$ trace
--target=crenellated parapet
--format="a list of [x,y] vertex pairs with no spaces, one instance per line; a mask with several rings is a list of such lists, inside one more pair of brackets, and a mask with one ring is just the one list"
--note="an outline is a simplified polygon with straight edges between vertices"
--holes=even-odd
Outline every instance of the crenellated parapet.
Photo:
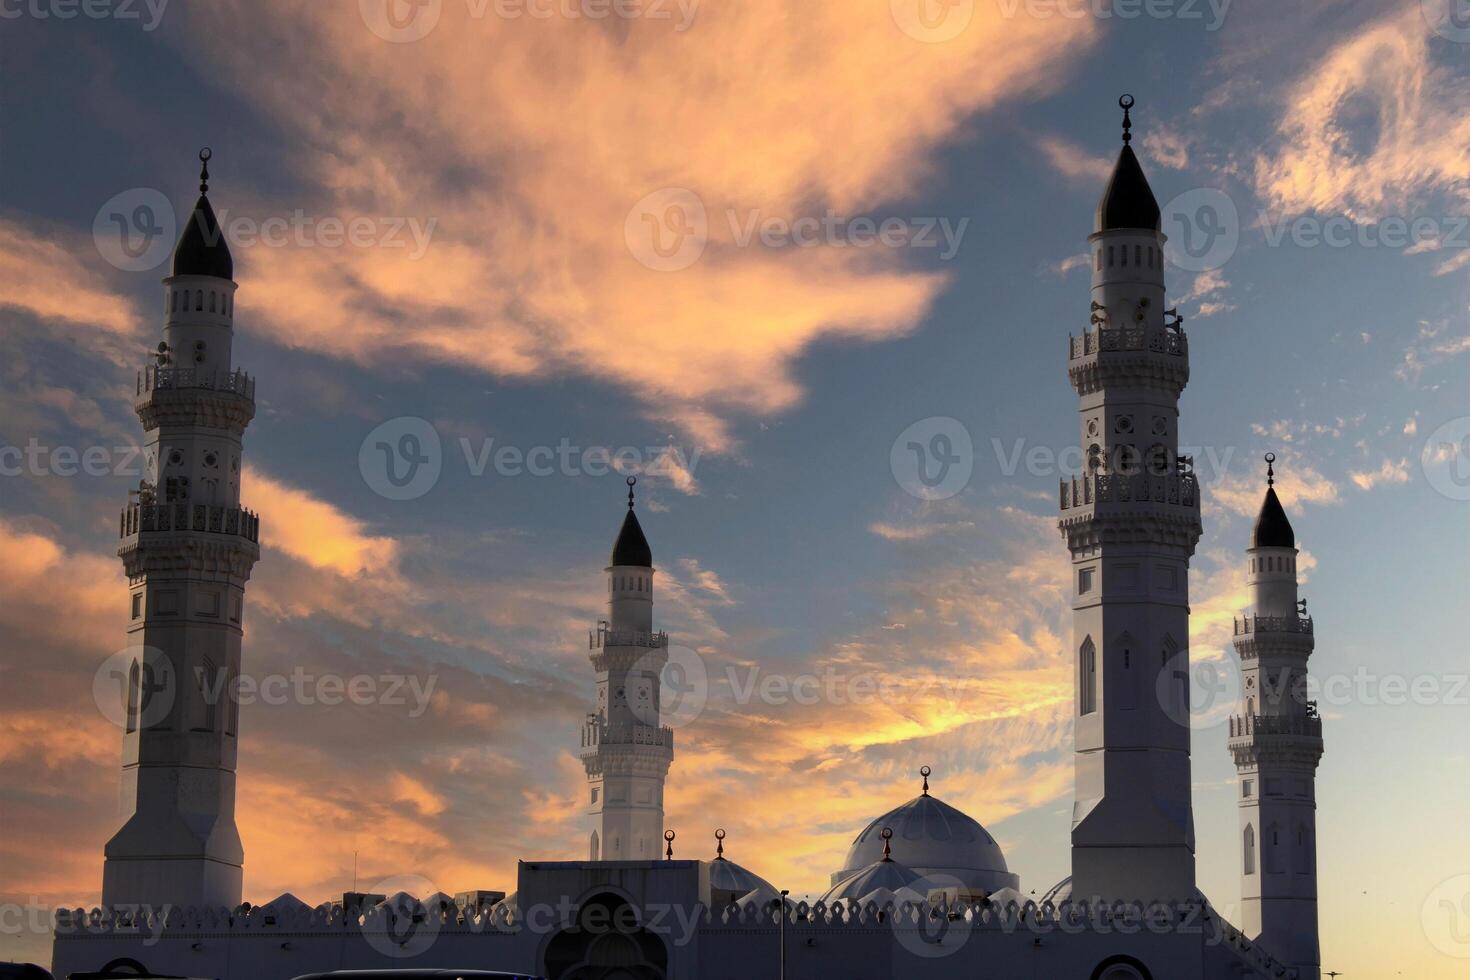
[[[784,934],[787,949],[817,948],[830,964],[856,963],[872,956],[874,938],[889,940],[893,967],[940,964],[929,955],[909,952],[935,948],[936,939],[953,947],[948,975],[1034,959],[1034,948],[1090,935],[1102,938],[1164,937],[1224,957],[1232,976],[1295,980],[1299,975],[1202,902],[1087,903],[947,902],[824,903],[749,901],[711,908],[705,903],[643,916],[649,930],[673,947],[703,949],[697,962],[712,964],[732,938],[751,951],[777,947]],[[481,967],[512,968],[576,922],[573,904],[523,909],[513,900],[477,908],[408,900],[361,909],[330,903],[312,907],[169,908],[161,910],[59,910],[55,919],[58,952],[69,957],[75,944],[102,943],[113,953],[123,951],[140,960],[193,963],[195,973],[239,975],[242,964],[253,964],[258,976],[291,976],[317,969],[321,956],[345,957],[358,968],[433,968],[472,960]]]

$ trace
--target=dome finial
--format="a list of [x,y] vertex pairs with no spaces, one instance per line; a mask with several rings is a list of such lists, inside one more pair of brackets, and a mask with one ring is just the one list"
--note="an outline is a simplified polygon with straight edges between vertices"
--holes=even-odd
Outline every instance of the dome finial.
[[929,796],[929,786],[928,777],[931,775],[932,769],[926,765],[921,767],[920,773],[923,778],[923,796]]
[[1276,454],[1272,452],[1268,452],[1264,458],[1268,465],[1268,487],[1274,487],[1274,463],[1276,460]]
[[717,851],[716,860],[724,860],[723,853],[723,841],[726,836],[726,831],[722,828],[717,828],[715,832],[715,837],[717,841]]
[[891,853],[890,841],[893,835],[891,828],[884,826],[880,835],[884,842],[883,862],[892,862]]
[[207,193],[209,176],[208,171],[208,162],[212,157],[212,151],[208,146],[201,148],[198,155],[201,162],[200,185],[200,194]]
[[1119,98],[1118,104],[1124,110],[1123,127],[1123,141],[1125,145],[1131,143],[1131,121],[1130,110],[1135,104],[1135,100],[1133,96],[1126,93]]
[[636,476],[629,476],[626,480],[628,488],[628,507],[631,511],[635,505],[635,497],[634,488],[637,482]]

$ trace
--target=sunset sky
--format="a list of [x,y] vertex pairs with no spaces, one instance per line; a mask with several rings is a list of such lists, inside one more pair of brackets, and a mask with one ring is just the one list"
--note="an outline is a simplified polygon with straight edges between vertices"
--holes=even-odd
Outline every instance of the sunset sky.
[[[703,710],[680,715],[666,816],[680,857],[707,857],[722,825],[729,856],[798,896],[821,893],[858,829],[918,792],[920,765],[933,766],[934,793],[988,826],[1026,890],[1044,891],[1069,872],[1072,693],[1067,551],[1056,529],[1058,464],[1077,434],[1065,339],[1089,320],[1085,239],[1120,140],[1119,93],[1135,94],[1135,142],[1177,249],[1169,289],[1186,321],[1192,368],[1180,429],[1202,479],[1205,532],[1193,564],[1193,656],[1230,676],[1231,617],[1247,605],[1243,552],[1264,485],[1263,453],[1277,452],[1278,487],[1296,528],[1315,628],[1326,749],[1317,780],[1323,967],[1357,975],[1463,976],[1470,950],[1470,659],[1466,647],[1470,478],[1470,30],[1440,16],[1447,0],[1158,0],[1150,17],[1127,0],[974,0],[927,21],[909,0],[644,0],[626,17],[588,18],[563,0],[429,0],[405,21],[386,19],[382,0],[176,0],[70,19],[29,0],[0,16],[0,448],[37,446],[38,466],[0,454],[0,903],[51,908],[99,901],[103,844],[115,829],[120,733],[93,701],[93,673],[125,643],[126,583],[115,555],[118,511],[138,482],[133,380],[159,338],[166,255],[196,194],[199,147],[211,146],[211,197],[231,236],[238,292],[234,362],[257,377],[257,417],[246,433],[244,503],[261,515],[263,554],[247,589],[245,675],[408,678],[426,704],[255,703],[243,709],[238,802],[247,898],[325,900],[358,884],[411,873],[443,890],[514,889],[516,859],[585,857],[578,731],[594,694],[585,633],[605,612],[604,569],[627,491],[604,458],[624,446],[659,571],[655,619],[709,682]],[[1203,709],[1192,740],[1200,887],[1229,918],[1239,898],[1235,772],[1224,745],[1230,694]],[[912,495],[890,451],[909,428],[969,434],[971,476],[943,500]],[[394,438],[421,418],[439,439],[439,479],[413,499],[389,499],[371,465],[378,426]],[[50,961],[47,936],[5,923],[0,957]],[[57,451],[103,447],[100,472],[72,474]],[[495,455],[504,447],[553,462],[546,476]],[[781,684],[808,675],[820,681],[816,698],[780,696]]]

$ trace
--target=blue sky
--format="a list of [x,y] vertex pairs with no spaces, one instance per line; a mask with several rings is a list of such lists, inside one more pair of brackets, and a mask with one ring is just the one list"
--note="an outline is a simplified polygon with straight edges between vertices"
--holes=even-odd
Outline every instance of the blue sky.
[[[1330,704],[1319,781],[1324,966],[1413,967],[1417,976],[1452,976],[1458,951],[1421,912],[1470,870],[1463,819],[1464,628],[1466,497],[1440,447],[1469,435],[1470,229],[1466,38],[1419,3],[1233,3],[1222,18],[1069,16],[982,0],[954,38],[912,37],[884,4],[810,4],[803,16],[705,1],[690,24],[476,18],[446,0],[438,26],[419,41],[385,41],[355,4],[167,6],[158,21],[23,16],[5,21],[1,226],[4,446],[122,446],[140,438],[128,387],[158,335],[158,267],[129,272],[94,223],[159,191],[181,216],[192,201],[198,146],[213,147],[211,199],[250,224],[298,216],[304,232],[278,246],[237,241],[237,362],[259,379],[244,503],[262,512],[267,549],[252,586],[245,655],[260,669],[437,676],[433,709],[286,704],[246,709],[240,818],[254,897],[340,892],[351,855],[293,845],[331,808],[365,798],[386,830],[360,847],[368,874],[421,873],[446,890],[507,887],[517,855],[578,855],[576,731],[593,689],[579,634],[601,615],[601,570],[623,507],[619,475],[474,476],[460,445],[674,448],[683,470],[643,478],[639,504],[661,573],[658,618],[708,669],[709,705],[680,732],[668,821],[691,841],[728,826],[733,856],[797,891],[817,891],[858,828],[914,793],[919,765],[935,767],[937,792],[987,823],[1029,891],[1065,875],[1071,776],[1064,547],[1054,528],[1057,472],[1003,464],[1017,446],[1062,452],[1076,435],[1064,337],[1086,326],[1088,273],[1076,266],[1119,139],[1118,93],[1133,92],[1136,143],[1174,239],[1222,193],[1237,210],[1209,267],[1170,271],[1192,352],[1181,425],[1204,479],[1206,533],[1194,565],[1195,656],[1228,663],[1229,615],[1243,606],[1242,557],[1268,451],[1280,453],[1280,488],[1311,566],[1304,589],[1317,622],[1316,675],[1430,678],[1434,703],[1394,706],[1380,683]],[[4,848],[15,902],[95,902],[117,737],[87,696],[95,664],[122,644],[123,587],[110,535],[135,475],[63,476],[46,466],[0,480],[0,535],[10,559],[3,796],[29,828]],[[1233,775],[1220,727],[1201,726],[1193,741],[1201,886],[1226,911],[1237,896]],[[956,419],[973,443],[973,476],[955,497],[926,502],[903,491],[889,463],[898,434],[934,418]],[[428,419],[442,441],[442,476],[421,498],[385,500],[358,463],[368,433],[403,417]],[[740,704],[727,679],[753,667],[764,676],[889,677],[912,694],[899,705]],[[704,251],[687,269],[662,269],[634,234],[650,194],[661,217],[670,192],[705,209]],[[849,218],[962,228],[958,249],[851,246]],[[740,243],[744,222],[834,212],[846,230],[811,247]],[[361,247],[323,245],[327,221],[371,218],[375,240]],[[430,230],[422,255],[394,224]]]

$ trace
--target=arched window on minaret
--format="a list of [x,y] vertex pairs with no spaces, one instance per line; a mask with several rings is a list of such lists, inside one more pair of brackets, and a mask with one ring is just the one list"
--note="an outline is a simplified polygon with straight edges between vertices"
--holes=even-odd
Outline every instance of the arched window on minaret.
[[131,733],[136,731],[138,726],[139,702],[141,694],[140,669],[138,662],[134,660],[129,671],[125,708],[126,716],[126,732]]
[[589,856],[589,860],[594,861],[600,860],[600,842],[598,832],[594,829],[590,835]]
[[1095,646],[1089,635],[1080,648],[1078,660],[1079,670],[1079,714],[1084,715],[1092,713],[1097,710],[1097,679]]
[[216,693],[214,689],[216,670],[212,662],[206,658],[197,675],[197,680],[201,701],[201,708],[199,714],[200,722],[196,730],[210,732],[215,730],[217,717],[216,708]]
[[1262,849],[1262,866],[1265,873],[1276,873],[1281,871],[1279,849],[1279,826],[1274,823],[1267,828]]
[[1243,845],[1244,875],[1254,875],[1256,870],[1256,835],[1252,825],[1247,824],[1243,834]]

